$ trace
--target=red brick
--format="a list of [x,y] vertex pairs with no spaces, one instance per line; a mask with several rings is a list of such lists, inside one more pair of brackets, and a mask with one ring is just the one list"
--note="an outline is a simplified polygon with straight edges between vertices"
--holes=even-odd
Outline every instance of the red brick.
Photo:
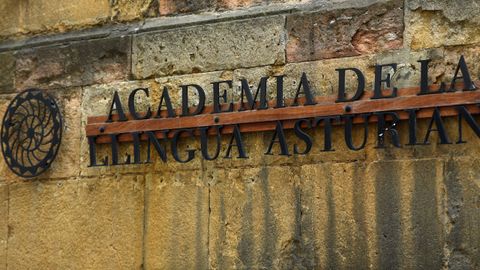
[[288,33],[287,50],[287,62],[297,62],[340,57],[353,56],[400,48],[403,42],[403,1],[394,0],[383,3],[379,3],[363,8],[348,9],[295,14],[287,16],[287,29]]

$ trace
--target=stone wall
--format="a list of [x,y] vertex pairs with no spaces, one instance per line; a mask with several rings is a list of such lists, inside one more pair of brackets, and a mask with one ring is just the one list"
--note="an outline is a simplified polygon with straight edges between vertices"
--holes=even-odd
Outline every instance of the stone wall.
[[[335,94],[338,85],[335,67],[358,67],[365,72],[368,88],[372,86],[374,64],[397,62],[400,67],[395,83],[400,87],[418,85],[419,73],[418,59],[431,58],[431,84],[451,80],[459,57],[465,55],[474,80],[480,79],[480,3],[476,0],[316,0],[229,0],[175,1],[171,0],[29,1],[2,0],[0,8],[0,118],[16,93],[31,86],[45,89],[56,97],[65,120],[63,140],[58,157],[47,172],[32,180],[26,181],[15,176],[2,159],[0,163],[0,269],[450,269],[479,269],[480,264],[480,139],[470,130],[465,130],[466,144],[439,145],[437,136],[432,135],[430,145],[406,147],[407,133],[402,133],[402,148],[375,149],[375,128],[371,125],[367,147],[357,152],[345,147],[342,127],[334,127],[334,152],[322,152],[323,132],[313,130],[314,148],[310,154],[293,156],[264,155],[273,132],[250,133],[244,136],[250,159],[232,159],[202,160],[198,150],[192,162],[181,164],[168,157],[166,164],[158,158],[152,164],[88,168],[88,146],[85,133],[86,117],[107,114],[113,92],[118,90],[123,99],[135,87],[148,87],[152,93],[148,101],[157,104],[164,85],[172,89],[173,103],[179,106],[180,84],[197,83],[209,90],[213,81],[244,78],[256,86],[260,77],[285,74],[286,96],[291,98],[302,72],[307,72],[316,96]],[[450,118],[446,123],[452,141],[456,141],[457,122]],[[199,149],[197,141],[185,141],[184,148]],[[427,130],[428,120],[419,122],[421,135]],[[286,138],[292,142],[299,141],[289,130]],[[354,142],[361,141],[360,131]],[[121,153],[130,151],[127,144]]]

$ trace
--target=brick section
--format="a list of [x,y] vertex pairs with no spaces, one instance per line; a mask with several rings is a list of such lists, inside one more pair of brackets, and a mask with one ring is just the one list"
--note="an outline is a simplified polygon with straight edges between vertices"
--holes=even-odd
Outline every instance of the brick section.
[[134,37],[133,46],[132,64],[133,74],[136,78],[143,78],[176,74],[194,73],[243,67],[249,67],[284,63],[284,17],[279,16],[248,20],[197,26],[189,28],[177,29],[154,33],[143,34]]
[[14,83],[15,63],[15,59],[12,53],[1,53],[0,56],[0,94],[10,93],[14,91]]
[[403,41],[403,1],[393,0],[385,3],[381,3],[361,8],[293,14],[287,17],[288,40],[287,45],[287,62],[309,61],[314,60],[367,54],[400,48]]
[[25,50],[19,52],[17,57],[15,85],[18,91],[19,90],[29,87],[36,87],[51,88],[73,86],[88,85],[96,83],[104,83],[116,80],[127,79],[130,67],[130,51],[131,37],[121,37],[108,39],[92,40],[74,43],[64,46],[60,46],[40,48]]
[[216,4],[216,0],[188,0],[184,1],[168,0],[159,0],[159,11],[160,15],[170,15],[182,13],[193,13],[209,9],[213,9]]
[[309,0],[217,0],[217,8],[218,10],[227,9],[233,9],[247,7],[262,5],[276,4],[285,3],[295,3],[297,4],[303,2],[312,2]]

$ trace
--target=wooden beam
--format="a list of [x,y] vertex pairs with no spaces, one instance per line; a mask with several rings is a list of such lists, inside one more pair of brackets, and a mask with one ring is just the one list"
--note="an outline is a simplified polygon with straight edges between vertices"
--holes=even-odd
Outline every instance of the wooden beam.
[[[412,109],[420,109],[417,118],[426,118],[431,116],[435,107],[441,107],[441,115],[446,116],[453,116],[458,114],[453,106],[466,105],[472,114],[480,114],[480,108],[475,104],[480,104],[480,91],[461,91],[417,96],[419,91],[418,87],[399,90],[397,98],[375,99],[370,99],[372,92],[367,92],[362,99],[355,102],[335,103],[336,96],[325,96],[316,98],[317,105],[305,106],[288,106],[292,101],[285,101],[288,107],[273,109],[274,103],[270,102],[269,109],[261,110],[250,110],[239,112],[218,113],[212,114],[212,107],[207,107],[201,115],[171,118],[152,118],[144,120],[134,120],[106,123],[107,116],[94,116],[88,118],[86,129],[87,136],[98,136],[97,143],[105,143],[110,141],[108,134],[119,134],[118,141],[131,141],[132,137],[128,133],[138,131],[155,131],[216,126],[224,126],[222,133],[226,134],[231,133],[233,129],[232,125],[239,124],[241,132],[250,132],[274,130],[276,121],[282,121],[285,128],[293,128],[294,122],[298,119],[326,116],[394,111],[398,112],[401,119],[408,119],[408,114],[403,110]],[[159,139],[163,136],[162,132],[157,132]],[[370,121],[375,122],[377,117],[371,117]],[[234,110],[238,109],[240,104],[236,104]],[[362,121],[360,117],[356,122]]]

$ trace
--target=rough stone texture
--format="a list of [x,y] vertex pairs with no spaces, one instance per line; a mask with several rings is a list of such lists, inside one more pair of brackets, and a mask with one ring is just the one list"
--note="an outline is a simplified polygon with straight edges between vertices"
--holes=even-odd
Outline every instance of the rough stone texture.
[[0,218],[0,233],[0,270],[7,270],[7,250],[8,228],[8,205],[9,201],[8,192],[8,186],[0,183]]
[[280,16],[257,18],[248,20],[213,24],[192,27],[138,35],[134,37],[133,46],[133,60],[132,65],[133,75],[137,78],[146,78],[154,76],[162,76],[176,74],[195,73],[226,69],[232,69],[240,67],[250,67],[262,65],[279,64],[284,63],[284,41],[283,32],[284,18]]
[[0,56],[0,94],[2,94],[14,92],[14,85],[15,63],[15,58],[12,53],[1,53]]
[[363,8],[327,11],[322,11],[314,13],[300,13],[287,16],[287,23],[286,27],[288,32],[287,53],[287,61],[292,62],[311,61],[311,60],[368,54],[388,50],[401,48],[403,40],[403,1],[394,0],[383,3],[379,3]]
[[[12,179],[16,179],[16,175],[12,172],[11,172],[6,163],[4,160],[3,153],[0,159],[0,184],[11,183]],[[9,94],[11,95],[1,95],[0,98],[0,119],[4,120],[3,119],[4,115],[7,108],[14,96],[15,95]]]
[[468,21],[480,22],[480,14],[478,13],[480,6],[477,0],[437,0],[433,1],[427,0],[407,0],[408,6],[410,9],[414,10],[418,9],[434,11],[441,11],[446,18],[453,22]]
[[445,162],[444,183],[446,187],[446,202],[445,209],[447,218],[446,231],[446,257],[444,264],[450,269],[476,269],[480,267],[480,236],[477,229],[480,228],[480,173],[476,169],[480,164],[478,159],[466,157],[461,158],[451,159]]
[[300,234],[300,195],[297,187],[298,177],[296,170],[289,167],[271,167],[259,166],[256,168],[223,170],[219,170],[212,175],[211,199],[210,240],[210,268],[215,269],[225,269],[229,268],[242,269],[290,269],[298,265],[296,259],[299,254],[298,245]]
[[216,4],[216,0],[189,0],[185,1],[165,0],[160,0],[158,6],[159,4],[159,15],[169,15],[181,13],[192,13],[196,12],[203,11],[214,8]]
[[82,90],[77,87],[70,89],[65,89],[62,91],[51,91],[50,93],[55,99],[63,117],[63,129],[62,140],[60,148],[56,158],[49,169],[38,178],[46,179],[67,178],[72,178],[80,174],[80,155],[81,151],[80,144],[82,137],[80,132],[81,128],[82,110],[81,112]]
[[7,26],[0,31],[0,36],[5,36],[22,33],[55,32],[62,32],[74,28],[90,26],[105,22],[109,19],[110,13],[109,1],[81,0],[72,2],[67,0],[55,1],[47,1],[43,0],[35,1],[16,1],[6,0],[0,4],[2,19],[0,24]]
[[405,41],[414,49],[419,49],[432,47],[447,46],[471,44],[480,42],[478,31],[478,27],[480,24],[480,6],[477,0],[459,0],[449,1],[443,0],[437,1],[407,0],[408,8],[406,14],[406,21]]
[[[314,139],[312,151],[306,156],[279,156],[278,144],[274,146],[274,155],[264,155],[273,132],[243,134],[249,159],[223,159],[230,135],[223,137],[220,158],[214,161],[201,160],[199,140],[182,139],[180,152],[196,148],[195,159],[185,165],[174,161],[168,144],[168,163],[163,163],[154,153],[153,164],[90,168],[85,128],[87,116],[107,115],[114,90],[118,91],[126,110],[128,94],[137,87],[149,87],[150,98],[138,97],[137,103],[143,111],[149,103],[155,111],[163,86],[168,87],[174,106],[180,106],[180,84],[197,83],[207,92],[207,105],[212,103],[212,81],[234,80],[234,88],[227,91],[230,99],[239,100],[239,80],[245,78],[255,90],[262,76],[286,75],[284,83],[286,99],[294,97],[302,71],[306,73],[316,96],[335,95],[338,88],[337,68],[357,67],[365,73],[367,91],[372,89],[375,64],[398,63],[399,69],[393,76],[394,86],[402,88],[419,85],[419,59],[431,59],[430,83],[451,82],[460,55],[465,55],[472,78],[480,80],[479,5],[473,0],[353,1],[349,0],[317,1],[311,5],[292,5],[288,15],[270,15],[280,10],[274,5],[264,9],[269,15],[251,19],[251,11],[229,12],[225,10],[278,3],[295,4],[289,0],[188,1],[118,0],[101,2],[95,19],[83,21],[92,11],[91,0],[77,1],[77,5],[91,4],[67,22],[51,20],[62,6],[40,19],[42,0],[35,3],[4,1],[0,3],[0,37],[20,31],[26,34],[56,31],[111,21],[128,21],[161,16],[173,18],[147,21],[138,31],[145,31],[155,26],[156,32],[144,32],[122,38],[111,38],[43,46],[0,54],[0,120],[15,91],[32,86],[45,88],[56,97],[65,119],[65,133],[59,155],[49,171],[34,181],[25,181],[11,174],[4,161],[0,161],[0,269],[45,269],[414,269],[480,269],[480,210],[479,137],[464,123],[464,137],[468,144],[439,145],[437,133],[432,133],[430,146],[405,146],[408,136],[406,122],[398,126],[402,147],[376,148],[376,124],[369,124],[368,145],[361,151],[348,150],[345,144],[343,125],[333,129],[333,145],[336,151],[323,152],[323,128],[307,131]],[[457,141],[458,123],[454,117],[444,120],[451,141]],[[285,132],[292,153],[294,143],[304,146],[290,129]],[[428,120],[418,120],[418,139],[422,140],[428,127]],[[27,30],[26,10],[31,5],[33,23],[46,22]],[[121,161],[133,151],[130,143],[120,146]],[[268,79],[268,97],[273,100],[276,83],[274,79]],[[361,142],[363,127],[357,126],[354,132],[355,143]],[[109,146],[98,147],[98,159],[110,153]],[[347,74],[351,79],[347,86],[349,93],[355,88],[354,78]],[[110,6],[108,18],[102,15],[104,3]],[[69,2],[65,8],[67,16],[74,4]],[[130,64],[133,51],[133,77]],[[198,101],[192,94],[191,105]],[[145,143],[141,155],[146,157]],[[182,25],[171,29],[176,22]]]
[[20,5],[20,1],[12,0],[5,0],[0,2],[0,25],[2,25],[0,32],[0,40],[5,36],[13,35],[20,31],[20,26],[19,21],[21,12]]
[[145,210],[144,259],[144,268],[149,269],[208,269],[209,209],[209,192],[204,179],[205,172],[199,171],[177,171],[160,174],[150,174],[146,176]]
[[8,261],[9,269],[112,269],[140,269],[142,262],[143,206],[144,176],[124,176],[120,178],[100,177],[90,179],[81,179],[64,181],[26,182],[10,185],[10,192],[8,254]]
[[15,80],[17,89],[22,89],[30,87],[56,88],[61,87],[87,85],[98,83],[104,83],[116,80],[127,79],[130,68],[130,47],[131,41],[130,37],[121,37],[75,42],[70,44],[57,46],[23,50],[18,53],[17,58]]
[[424,269],[439,269],[442,264],[443,247],[442,210],[441,199],[442,193],[441,180],[442,164],[434,160],[404,161],[371,163],[367,165],[358,162],[354,164],[330,163],[323,165],[302,165],[302,203],[303,209],[302,226],[304,249],[310,251],[304,257],[310,264],[307,268],[315,267],[328,269],[343,268],[353,265],[359,268],[377,267],[383,269],[399,268],[406,269],[417,267]]

